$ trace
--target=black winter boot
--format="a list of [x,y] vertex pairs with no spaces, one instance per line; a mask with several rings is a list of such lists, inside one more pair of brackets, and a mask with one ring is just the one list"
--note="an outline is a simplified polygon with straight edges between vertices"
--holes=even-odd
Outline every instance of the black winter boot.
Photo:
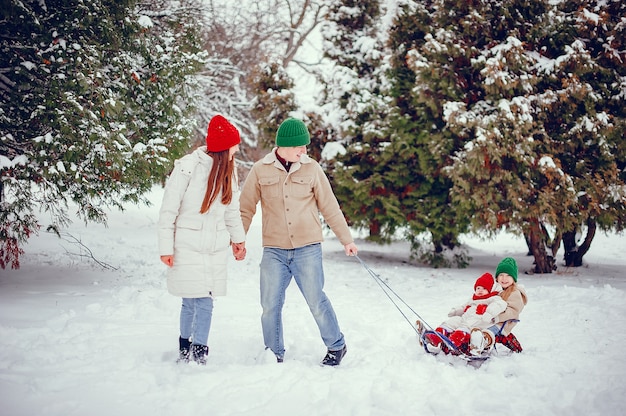
[[186,363],[189,362],[190,356],[190,348],[191,344],[189,339],[185,339],[179,336],[179,357],[177,361],[178,362]]
[[206,363],[206,357],[208,356],[209,348],[210,347],[202,345],[196,344],[192,344],[191,347],[191,351],[193,360],[197,362],[197,364],[201,365],[205,365]]
[[347,352],[347,347],[344,343],[343,349],[335,351],[328,350],[326,355],[323,359],[321,363],[322,365],[331,366],[338,366]]

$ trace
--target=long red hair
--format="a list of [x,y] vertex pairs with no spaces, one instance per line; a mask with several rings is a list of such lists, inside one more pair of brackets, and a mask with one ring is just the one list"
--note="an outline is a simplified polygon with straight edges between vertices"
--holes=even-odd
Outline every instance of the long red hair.
[[228,205],[232,200],[232,193],[234,177],[233,178],[234,166],[234,158],[229,159],[229,149],[218,152],[213,152],[207,151],[207,154],[212,157],[213,163],[208,178],[207,187],[200,211],[200,213],[206,213],[217,198],[220,192],[222,193],[221,201],[223,205]]

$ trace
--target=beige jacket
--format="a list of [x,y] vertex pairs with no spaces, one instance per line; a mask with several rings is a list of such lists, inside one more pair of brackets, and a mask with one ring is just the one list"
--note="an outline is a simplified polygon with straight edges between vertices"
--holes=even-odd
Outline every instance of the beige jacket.
[[506,310],[498,315],[495,320],[496,324],[502,325],[502,323],[507,322],[502,330],[502,335],[507,336],[518,322],[508,320],[519,320],[522,311],[527,303],[527,295],[525,289],[522,285],[516,283],[500,293],[501,297],[506,300],[507,304]]
[[274,148],[271,153],[255,163],[248,175],[241,191],[240,202],[241,217],[246,234],[256,212],[257,204],[261,200],[262,220],[262,238],[264,247],[290,249],[297,248],[323,241],[321,215],[343,245],[354,242],[350,231],[327,177],[317,162],[305,155],[301,157],[300,161],[293,164],[288,173],[276,157]]

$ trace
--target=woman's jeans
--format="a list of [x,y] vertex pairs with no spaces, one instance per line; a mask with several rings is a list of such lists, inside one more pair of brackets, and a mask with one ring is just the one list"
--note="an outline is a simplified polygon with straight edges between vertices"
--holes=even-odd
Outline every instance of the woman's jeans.
[[182,304],[180,316],[180,327],[181,337],[185,339],[191,338],[193,343],[206,346],[208,341],[208,336],[211,324],[213,307],[213,297],[205,297],[203,298],[182,298]]
[[334,351],[342,349],[345,343],[343,334],[341,333],[335,313],[331,304],[323,290],[324,278],[321,244],[318,243],[294,249],[285,249],[265,247],[260,267],[260,290],[261,304],[263,311],[261,319],[265,346],[271,349],[277,357],[283,357],[285,352],[283,335],[282,310],[285,300],[285,292],[293,276],[305,299],[316,322],[323,340],[328,349]]

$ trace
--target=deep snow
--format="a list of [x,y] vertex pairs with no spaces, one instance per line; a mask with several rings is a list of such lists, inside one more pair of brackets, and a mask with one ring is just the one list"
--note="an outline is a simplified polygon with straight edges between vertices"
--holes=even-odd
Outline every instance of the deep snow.
[[156,224],[162,189],[156,187],[150,195],[153,207],[129,206],[125,212],[111,211],[108,227],[76,221],[66,232],[88,247],[99,261],[118,268],[108,271],[81,254],[79,245],[42,231],[28,243],[20,270],[0,270],[0,401],[3,415],[213,415],[504,415],[621,415],[626,407],[626,361],[621,350],[626,343],[626,278],[626,236],[597,234],[590,253],[585,256],[586,266],[549,275],[522,274],[533,265],[522,240],[507,234],[488,242],[472,236],[464,239],[474,260],[468,269],[433,269],[407,262],[409,247],[403,242],[381,247],[358,239],[359,257],[432,326],[444,320],[449,309],[470,297],[474,280],[485,271],[493,272],[500,258],[511,255],[517,259],[530,300],[514,332],[524,347],[523,354],[495,356],[478,369],[450,359],[426,354],[419,345],[414,331],[358,261],[344,255],[341,245],[330,233],[323,245],[328,296],[333,303],[348,344],[348,353],[340,368],[318,366],[325,350],[311,316],[295,284],[290,285],[284,310],[286,361],[280,365],[263,350],[258,297],[258,264],[260,260],[260,213],[256,216],[247,241],[248,257],[242,262],[229,262],[229,295],[217,299],[209,341],[210,353],[207,366],[175,364],[180,300],[166,293],[164,278],[165,266],[160,263],[156,246]]

